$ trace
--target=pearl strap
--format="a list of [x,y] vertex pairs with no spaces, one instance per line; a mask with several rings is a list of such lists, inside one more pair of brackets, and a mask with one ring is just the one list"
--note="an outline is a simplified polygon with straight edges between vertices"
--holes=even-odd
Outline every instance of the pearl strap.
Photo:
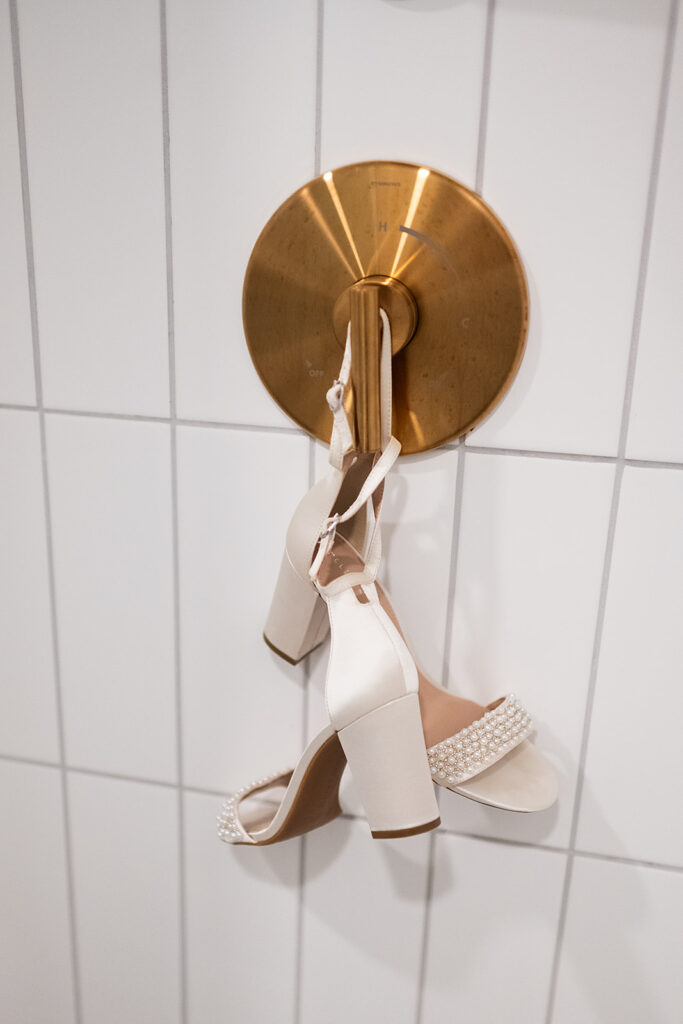
[[511,750],[527,738],[534,728],[531,717],[514,694],[509,694],[498,706],[487,712],[478,720],[447,739],[429,748],[427,752],[432,779],[438,784],[450,788],[472,778],[501,759]]

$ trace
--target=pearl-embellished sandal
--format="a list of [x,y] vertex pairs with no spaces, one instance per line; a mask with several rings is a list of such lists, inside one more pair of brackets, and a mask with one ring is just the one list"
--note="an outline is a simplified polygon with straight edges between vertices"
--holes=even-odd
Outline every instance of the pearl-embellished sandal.
[[[527,740],[531,727],[521,736],[518,727],[522,719],[516,717],[512,731],[497,722],[492,728],[503,730],[488,734],[492,719],[482,721],[487,714],[498,714],[505,697],[486,708],[444,691],[430,682],[418,668],[420,703],[425,738],[433,770],[434,781],[466,797],[501,808],[525,812],[546,809],[557,797],[557,782],[553,767]],[[308,571],[321,523],[344,499],[349,483],[341,467],[351,456],[351,436],[344,408],[344,393],[350,376],[350,345],[348,339],[339,378],[326,394],[333,420],[328,473],[306,494],[298,506],[288,528],[284,555],[263,637],[274,652],[295,665],[324,641],[330,628],[326,606],[310,580]],[[391,367],[385,362],[386,348],[382,348],[381,409],[384,438],[391,434]],[[398,621],[384,591],[377,585],[380,602],[403,638]],[[382,310],[383,336],[390,338],[390,323]],[[441,747],[443,742],[464,746]],[[345,532],[344,524],[338,524],[338,533]],[[357,537],[349,536],[350,543],[357,543]],[[463,736],[460,732],[468,728],[472,731]]]
[[[308,746],[295,770],[256,783],[249,790],[252,795],[286,785],[282,799],[267,821],[259,817],[249,824],[238,812],[244,793],[225,809],[221,835],[231,841],[260,845],[274,843],[324,824],[339,813],[338,792],[343,767],[348,762],[374,838],[387,838],[418,834],[436,827],[440,821],[424,743],[419,705],[417,670],[403,639],[381,602],[375,582],[380,559],[379,522],[385,479],[400,452],[400,443],[387,432],[384,424],[381,453],[362,454],[349,451],[342,455],[341,482],[334,506],[328,508],[312,554],[308,576],[326,606],[332,638],[325,689],[330,724]],[[391,348],[388,333],[383,336],[383,363],[388,371]]]
[[290,524],[281,571],[264,636],[271,648],[294,663],[323,641],[331,625],[332,643],[325,693],[332,723],[311,742],[295,770],[281,771],[252,783],[225,802],[219,817],[219,835],[225,842],[264,845],[282,841],[326,824],[340,813],[339,784],[348,759],[374,838],[417,834],[440,824],[430,780],[478,801],[525,812],[549,806],[557,796],[553,770],[526,740],[532,728],[530,718],[512,694],[485,708],[435,687],[415,666],[386,595],[375,582],[381,547],[378,523],[385,477],[401,449],[390,433],[391,409],[390,325],[382,310],[383,329],[381,380],[382,402],[382,453],[373,457],[353,452],[342,400],[350,369],[349,336],[340,375],[327,396],[334,419],[330,456],[332,471],[303,498]]
[[[528,739],[534,729],[531,717],[514,693],[502,697],[485,707],[450,693],[430,682],[418,667],[419,701],[423,733],[431,776],[435,784],[476,801],[509,811],[530,812],[548,809],[557,799],[557,778],[553,767]],[[223,804],[218,819],[218,836],[227,843],[270,843],[296,836],[328,823],[340,814],[339,787],[346,759],[340,746],[335,748],[329,735],[321,734],[310,747],[295,770],[282,770],[253,782],[232,796]],[[304,812],[296,803],[296,795],[301,787],[302,774],[310,764],[321,741],[324,748],[317,756],[326,759],[326,786],[317,787],[315,765],[309,770],[307,797],[303,802]],[[384,591],[376,584],[380,603],[400,633],[395,614]],[[286,799],[282,795],[283,785],[286,789]]]

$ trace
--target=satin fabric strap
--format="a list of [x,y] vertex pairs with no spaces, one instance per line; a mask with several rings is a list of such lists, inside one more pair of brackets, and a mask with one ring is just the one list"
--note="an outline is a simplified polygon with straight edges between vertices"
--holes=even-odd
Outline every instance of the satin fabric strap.
[[[330,442],[329,462],[335,468],[342,469],[343,457],[352,448],[353,440],[344,405],[345,392],[350,378],[351,364],[351,324],[349,321],[342,365],[337,378],[326,394],[328,405],[333,415],[333,427]],[[383,451],[391,439],[392,416],[392,342],[390,322],[386,311],[380,307],[379,313],[382,324],[382,332],[380,366],[380,393],[381,445]]]
[[[357,514],[372,497],[383,482],[399,455],[401,446],[396,438],[390,437],[387,446],[369,473],[354,501],[343,513],[336,513],[326,520],[321,531],[318,548],[309,571],[310,578],[316,582],[323,561],[332,546],[338,525],[347,521]],[[379,562],[380,554],[378,523],[381,502],[373,503],[374,526],[365,562],[367,571],[371,576],[375,573]]]
[[334,467],[341,470],[345,453],[351,449],[353,443],[353,439],[344,407],[344,398],[350,375],[351,361],[351,343],[350,338],[351,326],[349,322],[342,364],[337,378],[326,394],[328,405],[333,415],[333,427],[330,442],[329,462]]

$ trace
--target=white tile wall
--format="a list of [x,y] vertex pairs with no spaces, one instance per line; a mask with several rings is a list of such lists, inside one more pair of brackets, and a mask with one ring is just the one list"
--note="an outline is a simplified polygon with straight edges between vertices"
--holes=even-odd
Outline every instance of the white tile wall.
[[532,313],[528,350],[521,371],[505,402],[477,433],[478,443],[558,451],[612,454],[616,452],[634,305],[668,6],[667,0],[629,0],[628,5],[615,5],[609,0],[569,5],[561,0],[520,5],[516,0],[500,0],[496,7],[483,195],[506,222],[521,250],[530,281]]
[[314,0],[298,0],[284,4],[277,0],[259,0],[246,4],[227,4],[220,0],[207,0],[199,5],[185,0],[168,0],[170,130],[171,134],[175,317],[178,412],[184,418],[278,425],[290,423],[264,390],[248,356],[241,324],[242,279],[253,244],[268,218],[286,197],[314,174],[316,46],[316,8]]
[[76,0],[46,5],[39,0],[18,0],[44,397],[47,406],[158,415],[168,414],[168,362],[159,23],[159,5],[153,0]]
[[569,839],[577,765],[583,726],[614,471],[610,465],[570,461],[466,453],[465,459],[462,515],[459,541],[449,685],[457,693],[485,704],[506,693],[515,692],[529,708],[537,724],[537,743],[551,758],[559,773],[561,796],[557,806],[542,814],[520,815],[486,807],[447,793],[441,801],[442,818],[449,826],[488,835],[566,845]]
[[190,1024],[213,1024],[217,1021],[276,1021],[293,1019],[296,990],[298,891],[300,844],[296,841],[256,850],[242,847],[228,847],[216,840],[215,825],[217,802],[213,796],[190,793],[185,798],[186,829],[188,1006]]
[[308,837],[306,845],[306,888],[304,898],[302,949],[302,1023],[313,1024],[323,1020],[332,1024],[345,1024],[350,1021],[390,1020],[402,1024],[414,1021],[418,992],[417,978],[420,960],[429,842],[428,837],[420,836],[398,841],[370,841],[367,822],[342,819]]
[[329,0],[325,5],[325,37],[322,100],[322,169],[378,157],[415,162],[444,171],[472,187],[475,181],[484,45],[486,2],[479,0],[465,4],[409,2],[388,2],[384,0]]
[[308,439],[288,435],[189,427],[178,430],[182,665],[185,780],[189,785],[233,791],[265,773],[296,762],[302,750],[302,723],[303,667],[292,668],[265,646],[262,635],[282,555],[288,521],[308,480]]
[[627,451],[629,457],[681,461],[683,457],[683,415],[679,384],[683,376],[683,350],[680,327],[683,316],[683,300],[679,286],[680,268],[683,263],[683,205],[680,201],[680,182],[683,177],[683,34],[679,31],[673,57],[672,73],[648,269]]
[[2,879],[0,894],[0,1003],[4,1020],[37,1024],[70,1024],[74,1019],[71,948],[64,849],[63,814],[59,773],[50,768],[4,762],[0,766],[0,813],[2,817],[4,838],[0,846],[0,875]]
[[9,5],[5,4],[0,13],[0,136],[3,142],[0,158],[0,221],[2,225],[3,245],[0,260],[0,335],[2,342],[0,349],[0,401],[32,405],[35,401],[34,374],[22,195],[10,24]]
[[77,879],[76,906],[81,995],[84,1024],[117,1024],[126,1019],[140,1024],[179,1023],[179,935],[177,794],[171,788],[72,773],[69,782],[69,795],[72,829],[74,870]]
[[50,415],[47,428],[62,687],[64,706],[66,753],[71,765],[175,781],[176,765],[171,539],[170,439],[168,427],[156,424]]
[[639,1024],[647,1020],[670,1024],[678,1022],[683,1001],[683,982],[680,969],[681,921],[683,914],[683,877],[678,873],[653,868],[577,858],[574,865],[565,946],[555,1003],[554,1024],[602,1024],[606,1021],[618,1021],[622,1024]]
[[0,698],[0,753],[49,760],[58,758],[57,712],[53,659],[40,440],[37,413],[0,410],[0,578],[4,582],[0,592],[0,648],[2,655]]
[[[7,835],[0,857],[0,1018],[21,1024],[205,1024],[235,1019],[281,1022],[461,1019],[541,1022],[675,1020],[682,998],[675,964],[680,916],[680,633],[682,480],[678,326],[681,26],[673,33],[677,0],[536,1],[306,0],[229,5],[218,0],[12,1],[17,17],[32,233],[25,239],[8,9],[0,13],[0,215],[0,680],[0,790]],[[296,669],[278,660],[260,639],[288,520],[314,465],[324,461],[265,394],[247,356],[240,318],[241,277],[256,236],[278,204],[322,167],[380,156],[430,163],[482,190],[517,240],[531,281],[532,327],[524,365],[507,399],[460,453],[452,448],[402,462],[386,490],[384,575],[415,653],[430,675],[483,702],[513,688],[528,703],[562,782],[558,807],[537,816],[510,816],[443,792],[441,834],[373,844],[363,820],[348,816],[302,841],[260,850],[226,848],[213,833],[221,793],[298,756],[304,737],[324,722],[325,647]],[[47,444],[44,494],[39,411],[11,408],[36,402],[27,284],[34,269]],[[638,349],[626,455],[650,464],[625,469],[617,445],[632,340]],[[68,805],[63,808],[57,699],[61,696]],[[346,781],[341,801],[352,816],[363,812]],[[165,190],[163,130],[168,130],[170,189]],[[169,326],[175,342],[175,381],[169,381]],[[667,54],[674,70],[659,96]],[[70,906],[77,954],[71,970]],[[167,55],[168,107],[161,81]]]
[[683,820],[676,810],[683,804],[683,785],[678,728],[683,712],[683,695],[680,684],[683,659],[683,530],[683,471],[627,468],[624,475],[603,634],[578,836],[578,848],[683,866]]
[[514,1021],[541,1024],[545,1019],[547,984],[559,914],[565,858],[553,852],[519,848],[440,834],[436,841],[432,903],[427,940],[428,954],[422,1020],[427,1024],[457,1018],[472,1024],[489,1024],[491,1020]]

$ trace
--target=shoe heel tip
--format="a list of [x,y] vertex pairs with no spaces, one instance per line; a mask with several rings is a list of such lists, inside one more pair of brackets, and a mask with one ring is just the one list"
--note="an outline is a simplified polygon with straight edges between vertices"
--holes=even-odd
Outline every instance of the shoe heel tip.
[[285,653],[271,642],[264,632],[262,635],[265,643],[271,651],[291,665],[297,665],[303,658],[294,659]]
[[427,823],[406,829],[386,830],[371,830],[372,837],[375,839],[388,839],[415,836],[432,830],[438,827],[441,823],[440,816]]

